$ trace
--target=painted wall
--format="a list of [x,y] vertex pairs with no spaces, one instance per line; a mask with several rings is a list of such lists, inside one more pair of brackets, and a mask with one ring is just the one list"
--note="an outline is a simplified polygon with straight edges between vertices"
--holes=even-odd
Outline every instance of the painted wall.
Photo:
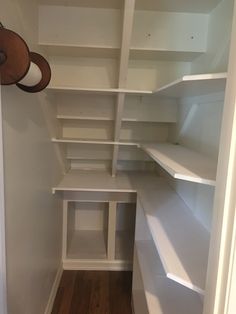
[[218,6],[212,11],[209,17],[208,41],[207,48],[207,53],[203,55],[197,59],[192,63],[192,73],[195,74],[200,73],[223,72],[227,70],[228,59],[230,40],[231,34],[232,20],[234,1],[232,0],[225,0],[220,2]]
[[[61,171],[54,147],[51,143],[45,113],[50,105],[50,101],[44,93],[33,95],[22,92],[14,86],[2,88],[3,122],[5,177],[6,215],[7,274],[8,304],[8,314],[35,314],[44,312],[48,301],[50,291],[58,268],[61,262],[61,226],[62,222],[61,211],[61,201],[51,194],[51,187],[59,178]],[[34,0],[23,0],[19,1],[7,0],[0,0],[0,20],[5,26],[14,30],[23,35],[30,47],[38,51],[35,44],[32,40],[37,40],[37,8]]]

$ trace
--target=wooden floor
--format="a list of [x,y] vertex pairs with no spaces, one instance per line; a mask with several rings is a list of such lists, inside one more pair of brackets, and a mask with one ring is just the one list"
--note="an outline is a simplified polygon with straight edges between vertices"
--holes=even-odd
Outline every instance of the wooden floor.
[[52,314],[127,314],[132,314],[131,305],[132,272],[92,271],[64,271],[62,277],[53,308]]

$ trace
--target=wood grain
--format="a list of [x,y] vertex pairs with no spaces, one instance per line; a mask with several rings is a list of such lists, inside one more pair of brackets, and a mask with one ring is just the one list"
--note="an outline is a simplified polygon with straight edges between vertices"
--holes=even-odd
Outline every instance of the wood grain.
[[64,271],[63,274],[54,304],[52,314],[127,314],[132,314],[131,305],[131,292],[132,272],[93,271]]

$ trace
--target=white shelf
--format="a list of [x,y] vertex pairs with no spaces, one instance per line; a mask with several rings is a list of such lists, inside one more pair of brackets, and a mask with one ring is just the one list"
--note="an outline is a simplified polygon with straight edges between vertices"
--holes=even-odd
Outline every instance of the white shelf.
[[206,275],[208,261],[208,257],[210,236],[208,232],[200,223],[196,218],[191,211],[175,192],[166,184],[162,184],[160,188],[146,189],[140,189],[138,193],[140,203],[144,211],[151,234],[164,268],[167,277],[192,290],[204,295]]
[[176,98],[191,97],[196,96],[207,95],[213,93],[219,92],[223,92],[225,89],[227,73],[215,73],[213,74],[209,74],[191,75],[183,76],[182,78],[175,81],[154,91],[154,94]]
[[79,57],[84,57],[89,58],[87,57],[98,58],[118,58],[119,54],[120,48],[116,47],[106,46],[94,46],[72,45],[58,44],[48,43],[44,43],[40,42],[39,44],[45,51],[49,56],[58,56]]
[[179,145],[169,144],[165,144],[161,143],[159,144],[147,144],[139,146],[159,164],[174,178],[188,181],[210,185],[215,185],[217,164],[209,158],[188,149]]
[[124,141],[118,142],[106,140],[100,140],[94,139],[90,140],[80,139],[76,139],[58,138],[52,138],[52,142],[57,143],[61,143],[78,144],[89,144],[106,145],[112,145],[129,146],[138,146],[140,145],[136,142],[126,142]]
[[115,95],[121,93],[137,95],[147,94],[146,95],[154,93],[152,91],[142,90],[130,90],[126,89],[110,88],[83,88],[68,86],[55,86],[49,85],[47,88],[47,90],[51,91],[60,92],[72,92],[76,93],[93,94],[111,95]]
[[173,121],[161,121],[148,119],[132,118],[122,118],[122,122],[130,122],[145,123],[169,123],[167,124],[172,123],[177,123]]
[[162,50],[143,48],[138,48],[134,47],[130,49],[130,57],[131,59],[146,60],[153,60],[158,61],[156,60],[163,61],[179,61],[190,62],[197,58],[198,57],[204,53],[201,51],[172,51]]
[[101,121],[113,121],[115,120],[109,117],[104,117],[88,116],[78,116],[62,115],[57,115],[57,119],[62,120],[84,120]]
[[150,240],[148,241],[137,241],[135,246],[137,253],[138,262],[142,278],[146,300],[149,314],[171,314],[182,313],[201,314],[203,307],[201,300],[198,294],[163,276],[162,271],[161,263],[154,246],[153,242]]
[[103,231],[85,230],[79,230],[75,231],[74,231],[72,236],[68,244],[67,257],[69,259],[106,259],[107,257],[105,240],[105,236]]
[[105,171],[97,171],[75,170],[71,170],[64,176],[57,186],[53,187],[53,194],[57,191],[85,191],[108,192],[137,192],[137,189],[143,188],[145,187],[149,189],[155,185],[158,189],[165,181],[153,173],[139,172],[118,172],[116,176],[112,177],[110,173]]

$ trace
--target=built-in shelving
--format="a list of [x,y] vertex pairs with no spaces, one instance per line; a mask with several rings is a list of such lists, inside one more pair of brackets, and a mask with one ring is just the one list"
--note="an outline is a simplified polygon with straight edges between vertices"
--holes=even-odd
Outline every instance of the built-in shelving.
[[121,48],[109,46],[100,46],[70,45],[47,43],[42,43],[40,42],[39,44],[49,56],[58,56],[79,57],[104,58],[118,58],[120,49]]
[[148,240],[146,241],[137,241],[135,244],[135,248],[142,279],[145,296],[149,314],[169,314],[184,313],[201,314],[203,306],[200,298],[198,294],[165,277],[163,273],[161,262],[152,240]]
[[139,48],[134,47],[130,49],[130,58],[133,59],[144,60],[173,61],[186,62],[190,62],[197,58],[198,57],[204,53],[201,51],[195,51],[197,52],[189,51],[179,51],[159,50],[157,49]]
[[215,185],[216,175],[216,168],[217,166],[215,162],[209,158],[202,155],[196,152],[186,148],[180,145],[169,144],[165,143],[161,143],[157,144],[141,144],[141,148],[151,157],[159,164],[174,178],[188,181],[210,185]]
[[140,189],[138,195],[145,214],[150,231],[155,244],[160,256],[167,277],[190,289],[191,289],[203,295],[204,293],[207,267],[208,259],[209,241],[210,236],[207,230],[203,227],[183,201],[180,198],[167,184],[163,184],[162,187],[148,190]]
[[157,95],[162,96],[166,96],[176,98],[190,97],[197,96],[207,95],[213,93],[223,92],[225,89],[227,73],[215,73],[211,74],[187,75],[182,77],[182,78],[175,81],[160,88],[153,92]]
[[94,94],[109,95],[113,95],[121,93],[137,95],[141,95],[144,94],[148,95],[152,94],[152,91],[146,90],[138,90],[128,89],[108,88],[83,88],[68,86],[55,86],[49,85],[47,88],[47,90],[51,91],[60,92],[69,92],[90,94],[90,93]]
[[138,146],[140,145],[136,142],[124,142],[126,141],[117,142],[106,140],[102,140],[92,139],[94,140],[86,139],[77,139],[57,138],[52,138],[52,142],[56,143],[60,143],[77,144],[89,144],[106,145],[113,145],[130,146]]
[[106,245],[104,233],[102,230],[75,230],[72,235],[70,240],[68,244],[67,254],[67,258],[70,259],[106,259],[107,257],[106,249]]
[[114,121],[114,119],[108,117],[104,117],[88,116],[77,116],[61,115],[57,115],[57,119],[62,120],[85,120],[102,121]]

